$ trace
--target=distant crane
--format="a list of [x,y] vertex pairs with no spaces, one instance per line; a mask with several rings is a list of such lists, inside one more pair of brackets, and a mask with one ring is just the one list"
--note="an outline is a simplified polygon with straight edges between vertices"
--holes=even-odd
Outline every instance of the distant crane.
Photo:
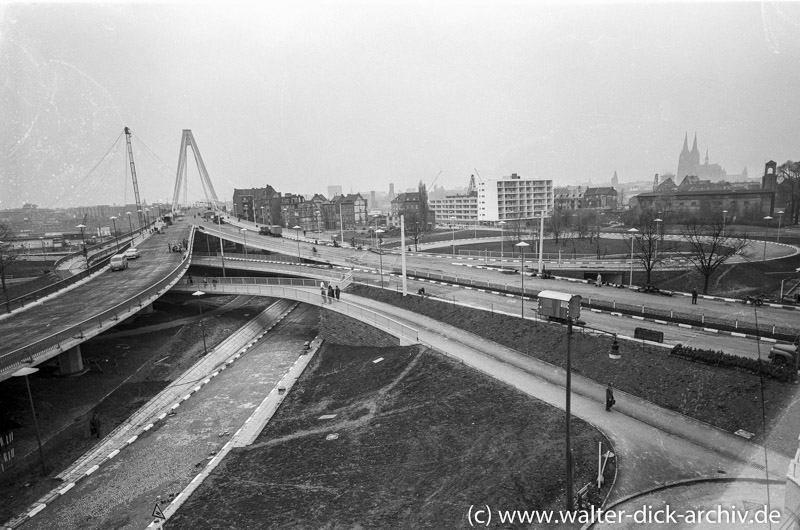
[[477,169],[478,168],[474,168],[475,174],[478,176],[479,182],[483,183],[483,181]]
[[127,149],[130,165],[137,212],[137,216],[140,228],[144,226],[143,217],[143,213],[140,200],[140,197],[137,179],[133,154],[131,140],[131,132],[127,125],[124,129],[126,137]]
[[436,182],[441,175],[443,171],[444,170],[440,170],[436,177],[434,178],[429,187],[430,187],[431,191],[434,189],[434,186]]

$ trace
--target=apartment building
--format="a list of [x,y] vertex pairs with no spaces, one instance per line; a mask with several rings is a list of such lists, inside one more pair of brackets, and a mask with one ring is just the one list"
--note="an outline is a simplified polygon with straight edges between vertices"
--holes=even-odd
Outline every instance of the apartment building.
[[552,210],[554,206],[553,185],[552,180],[539,180],[524,178],[514,173],[510,176],[478,183],[477,188],[478,209],[477,216],[479,222],[492,222],[522,219],[535,219]]

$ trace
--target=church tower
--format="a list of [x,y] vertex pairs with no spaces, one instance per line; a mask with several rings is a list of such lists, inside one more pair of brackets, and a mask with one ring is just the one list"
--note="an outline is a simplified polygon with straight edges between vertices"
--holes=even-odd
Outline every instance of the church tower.
[[614,186],[618,185],[618,178],[616,170],[615,170],[612,178],[611,181],[612,186]]
[[697,145],[697,138],[695,133],[692,150],[690,151],[688,147],[688,133],[686,133],[682,150],[679,156],[679,164],[675,179],[676,182],[681,182],[683,178],[689,175],[697,176],[700,163],[700,154]]
[[697,144],[697,137],[695,132],[694,138],[693,145],[691,153],[691,160],[693,167],[693,171],[691,174],[696,176],[700,163],[700,155],[699,150]]

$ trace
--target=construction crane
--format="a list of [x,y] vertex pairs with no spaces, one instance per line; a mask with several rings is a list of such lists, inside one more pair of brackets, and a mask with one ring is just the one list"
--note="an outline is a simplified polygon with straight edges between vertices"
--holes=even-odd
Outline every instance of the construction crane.
[[444,170],[440,170],[436,177],[434,178],[429,187],[430,190],[433,191],[435,183],[441,175],[443,171]]
[[139,227],[144,227],[143,217],[143,213],[141,205],[138,185],[133,154],[131,140],[131,132],[127,125],[124,129],[126,137],[128,157],[129,159],[136,205],[138,222],[139,222]]
[[483,183],[482,179],[477,169],[478,168],[474,168],[475,174],[478,176],[479,182]]

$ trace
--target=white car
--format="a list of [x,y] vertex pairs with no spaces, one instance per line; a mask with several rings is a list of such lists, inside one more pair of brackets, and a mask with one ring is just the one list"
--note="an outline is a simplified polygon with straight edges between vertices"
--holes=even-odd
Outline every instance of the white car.
[[137,259],[141,255],[139,250],[133,247],[128,249],[124,252],[125,257],[128,259]]

